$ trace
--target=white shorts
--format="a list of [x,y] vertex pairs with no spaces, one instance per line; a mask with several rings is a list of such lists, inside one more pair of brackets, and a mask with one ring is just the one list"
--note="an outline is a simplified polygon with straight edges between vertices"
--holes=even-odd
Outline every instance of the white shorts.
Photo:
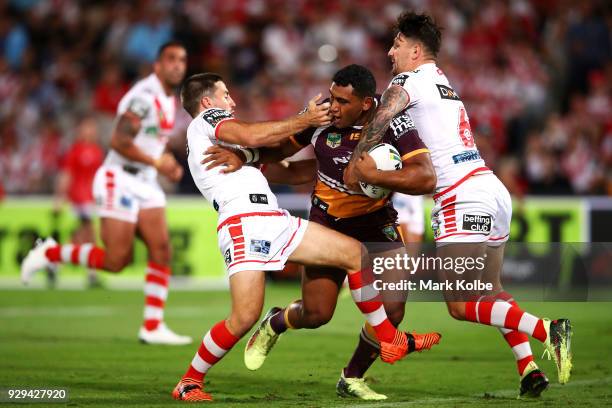
[[165,194],[156,179],[148,179],[126,172],[120,165],[104,165],[97,170],[93,184],[93,193],[96,203],[98,216],[104,218],[111,218],[133,223],[137,222],[139,211],[143,209],[166,207],[166,201]]
[[507,241],[509,237],[512,212],[512,204],[510,194],[498,178],[492,172],[488,172],[464,177],[452,186],[434,195],[434,206],[432,210],[432,227],[434,234],[434,238],[437,244],[452,243],[477,243],[486,242],[491,246],[495,246]]
[[235,273],[248,270],[278,271],[283,269],[289,257],[301,242],[307,227],[308,221],[291,215],[285,210],[278,210],[248,213],[231,216],[220,223],[217,229],[219,247],[224,258],[229,276]]
[[394,193],[392,199],[393,204],[398,214],[398,221],[400,224],[404,224],[409,232],[415,234],[423,234],[425,229],[424,225],[425,223],[425,218],[423,206],[423,196],[416,196],[399,193]]

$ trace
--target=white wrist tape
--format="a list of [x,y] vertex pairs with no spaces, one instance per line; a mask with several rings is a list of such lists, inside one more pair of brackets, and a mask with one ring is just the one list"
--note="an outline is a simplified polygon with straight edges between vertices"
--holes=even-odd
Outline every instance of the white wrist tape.
[[246,159],[245,163],[254,163],[258,161],[260,156],[259,151],[257,148],[240,148],[239,150],[245,155],[245,159]]

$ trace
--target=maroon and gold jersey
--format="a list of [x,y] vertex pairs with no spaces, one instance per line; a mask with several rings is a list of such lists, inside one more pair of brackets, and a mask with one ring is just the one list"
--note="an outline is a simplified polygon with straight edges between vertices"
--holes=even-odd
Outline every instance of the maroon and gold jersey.
[[[372,199],[360,191],[350,191],[343,181],[343,173],[350,160],[352,154],[360,139],[362,126],[356,126],[340,129],[332,125],[318,128],[310,128],[296,135],[291,137],[291,141],[299,147],[304,147],[310,144],[314,145],[314,150],[318,164],[317,180],[313,194],[313,204],[333,217],[342,218],[354,217],[370,213],[388,205],[389,197],[381,199]],[[420,138],[412,120],[407,113],[401,113],[393,119],[381,142],[393,145],[399,152],[403,160],[421,153],[429,152]]]

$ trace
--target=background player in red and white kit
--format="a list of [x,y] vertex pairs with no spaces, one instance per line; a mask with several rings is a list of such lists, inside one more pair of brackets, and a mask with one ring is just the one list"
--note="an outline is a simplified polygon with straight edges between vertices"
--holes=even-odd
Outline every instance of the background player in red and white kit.
[[189,167],[196,186],[219,214],[217,230],[220,250],[224,257],[229,278],[232,305],[229,317],[217,323],[205,336],[187,371],[173,391],[173,398],[188,401],[209,401],[213,398],[203,391],[204,376],[258,320],[263,306],[265,287],[265,271],[281,271],[288,260],[304,265],[329,266],[343,269],[348,275],[349,284],[354,301],[374,330],[381,345],[381,358],[387,362],[394,362],[413,349],[406,334],[396,330],[388,319],[378,291],[373,288],[374,277],[369,268],[362,269],[362,262],[367,255],[358,241],[320,225],[293,216],[278,207],[276,198],[260,170],[252,166],[245,166],[230,174],[218,167],[209,169],[202,162],[202,153],[215,144],[232,147],[249,146],[243,150],[249,162],[257,161],[256,151],[249,148],[277,143],[309,127],[330,124],[329,103],[314,104],[320,96],[310,101],[307,109],[303,114],[281,121],[248,124],[233,118],[234,103],[222,78],[216,74],[205,73],[192,76],[184,83],[181,93],[182,106],[194,117],[187,130]]
[[[92,190],[94,176],[104,160],[104,151],[98,144],[98,131],[95,119],[91,116],[86,116],[78,123],[75,141],[69,148],[62,159],[62,170],[57,179],[54,209],[54,213],[58,214],[66,198],[70,203],[76,216],[79,220],[79,225],[72,235],[72,243],[78,245],[95,242],[95,232],[92,220],[95,205]],[[99,285],[95,268],[87,268],[89,287],[95,287]]]
[[[551,321],[534,316],[521,310],[510,294],[503,290],[500,280],[504,247],[509,236],[512,207],[510,195],[504,186],[484,163],[476,147],[465,107],[443,72],[435,63],[441,40],[441,31],[428,15],[405,12],[397,19],[397,34],[388,55],[392,61],[394,78],[382,96],[381,105],[374,117],[365,127],[355,153],[364,152],[381,140],[393,117],[407,108],[423,141],[430,151],[437,178],[435,205],[432,211],[432,224],[439,257],[459,257],[486,258],[485,275],[495,288],[487,297],[475,293],[458,299],[453,293],[445,293],[449,312],[454,318],[499,327],[515,356],[521,378],[520,395],[537,396],[548,386],[548,380],[534,362],[527,334],[544,343],[555,359],[561,384],[569,380],[571,365],[571,326],[567,318]],[[355,154],[345,173],[345,180],[349,186],[355,185],[361,176],[357,164],[360,155]],[[441,278],[456,279],[457,275],[452,271]]]
[[144,321],[137,337],[144,343],[180,345],[191,343],[191,337],[177,335],[168,328],[164,321],[164,311],[171,272],[170,265],[171,250],[165,213],[166,197],[157,180],[158,172],[176,182],[182,177],[183,171],[171,154],[165,152],[167,142],[173,128],[176,109],[175,88],[181,83],[186,70],[187,54],[185,49],[180,43],[170,42],[160,47],[153,73],[136,83],[122,99],[118,107],[118,117],[111,141],[111,149],[104,162],[95,175],[93,191],[101,221],[101,233],[104,249],[91,244],[77,245],[69,244],[59,245],[51,238],[32,250],[22,263],[22,280],[27,283],[35,271],[54,263],[71,263],[112,272],[119,272],[130,262],[136,233],[144,241],[148,252],[148,264],[146,269]]

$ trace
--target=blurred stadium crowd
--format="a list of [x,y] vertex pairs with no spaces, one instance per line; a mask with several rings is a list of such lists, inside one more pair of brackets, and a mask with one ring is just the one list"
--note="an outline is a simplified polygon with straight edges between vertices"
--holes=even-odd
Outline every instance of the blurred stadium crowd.
[[[360,63],[373,69],[381,92],[390,79],[390,64],[386,54],[393,38],[390,28],[401,11],[408,8],[431,13],[445,29],[439,63],[466,104],[481,153],[514,194],[612,194],[612,3],[605,0],[488,0],[424,0],[404,1],[358,0],[275,0],[142,0],[130,2],[59,0],[0,0],[0,182],[8,194],[51,193],[63,152],[75,137],[78,121],[95,117],[100,144],[108,144],[116,105],[133,81],[148,73],[160,44],[178,38],[189,50],[189,72],[216,71],[226,77],[241,118],[257,120],[281,118],[299,111],[310,96],[327,90],[333,72],[348,63]],[[188,173],[178,192],[194,192]],[[190,119],[185,114],[176,133],[181,133]],[[179,142],[178,154],[185,150]]]

